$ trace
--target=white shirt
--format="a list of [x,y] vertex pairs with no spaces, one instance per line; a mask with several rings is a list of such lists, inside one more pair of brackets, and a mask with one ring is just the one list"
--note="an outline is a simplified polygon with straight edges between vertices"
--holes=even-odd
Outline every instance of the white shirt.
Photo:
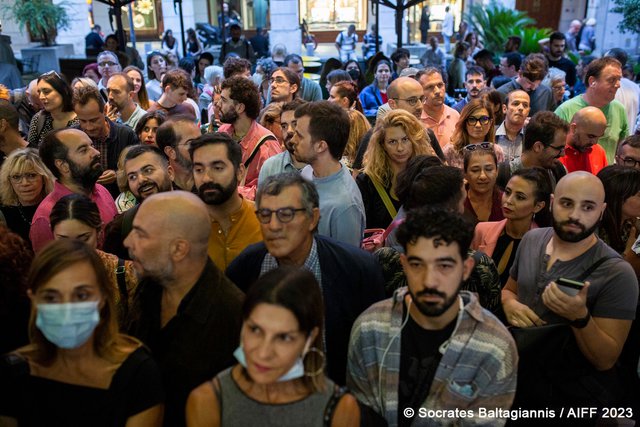
[[442,34],[447,36],[450,37],[453,35],[454,31],[454,17],[452,13],[450,12],[446,12],[443,20],[442,27]]

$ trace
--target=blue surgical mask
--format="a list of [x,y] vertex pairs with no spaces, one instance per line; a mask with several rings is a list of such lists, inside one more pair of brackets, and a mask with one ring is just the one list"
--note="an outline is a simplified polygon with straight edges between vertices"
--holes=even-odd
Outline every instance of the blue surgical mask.
[[64,349],[71,349],[76,348],[87,342],[93,333],[100,320],[98,308],[99,301],[92,301],[88,302],[51,304],[37,304],[37,312],[36,325],[39,329],[49,341],[58,347]]
[[[282,382],[291,380],[303,377],[305,374],[304,367],[303,358],[306,353],[310,343],[308,340],[304,350],[303,355],[297,358],[293,366],[289,370],[289,371],[279,378],[276,382]],[[234,356],[242,366],[246,369],[247,367],[246,358],[241,343],[238,348],[234,352]]]

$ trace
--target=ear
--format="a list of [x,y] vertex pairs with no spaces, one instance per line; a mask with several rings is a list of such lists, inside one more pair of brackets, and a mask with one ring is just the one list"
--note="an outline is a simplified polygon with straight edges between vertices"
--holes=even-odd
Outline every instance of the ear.
[[397,104],[395,100],[391,98],[388,99],[388,105],[392,108],[390,109],[395,110],[397,108]]
[[176,158],[175,148],[174,148],[170,146],[166,146],[164,149],[164,152],[167,157],[172,160],[175,160]]
[[539,201],[541,202],[537,202],[534,207],[534,214],[536,214],[542,210],[546,205],[546,202],[544,201]]
[[532,148],[535,153],[539,153],[543,151],[545,147],[543,143],[541,141],[537,141],[533,144]]
[[243,114],[241,113],[245,112],[245,104],[241,103],[237,103],[235,107],[238,114]]
[[28,289],[27,291],[27,295],[31,302],[31,305],[34,306],[35,306],[35,301],[34,303],[35,295],[31,289]]
[[308,230],[312,232],[317,228],[320,218],[320,212],[319,208],[314,208],[312,214],[311,222],[308,228]]
[[310,333],[304,348],[303,350],[303,354],[307,353],[311,347],[312,347],[314,342],[318,336],[319,332],[319,328],[315,326]]
[[60,159],[55,159],[54,162],[55,165],[61,173],[65,173],[65,174],[69,172],[69,166],[67,161]]
[[409,267],[409,264],[408,259],[405,253],[401,253],[403,254],[400,254],[400,260],[403,270],[405,273],[405,275]]
[[604,219],[603,218],[603,216],[607,206],[607,202],[603,203],[602,209],[600,217],[600,220]]
[[506,104],[502,104],[502,108],[503,114],[505,114],[506,116],[507,110],[507,106]]
[[577,128],[577,123],[574,122],[570,124],[570,132],[571,134],[575,134],[575,132]]
[[246,169],[244,165],[245,164],[241,162],[236,172],[236,178],[240,184],[241,180],[242,182],[243,177],[245,177]]
[[191,248],[189,242],[185,239],[178,238],[173,240],[170,244],[170,255],[173,261],[180,261],[184,259],[189,253]]
[[550,194],[550,204],[549,208],[550,212],[552,212],[554,203],[554,194],[552,194],[554,193]]
[[473,257],[471,256],[467,256],[463,263],[463,279],[466,280],[468,279],[475,266],[475,261]]
[[167,170],[167,172],[171,181],[173,182],[175,177],[175,173],[174,170],[171,165],[168,165]]
[[294,84],[290,86],[290,92],[291,94],[295,93],[299,89],[298,85]]

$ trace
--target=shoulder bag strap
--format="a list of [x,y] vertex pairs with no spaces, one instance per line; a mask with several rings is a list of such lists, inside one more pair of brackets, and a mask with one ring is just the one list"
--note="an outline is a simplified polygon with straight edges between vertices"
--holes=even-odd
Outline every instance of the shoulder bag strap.
[[397,211],[394,206],[387,192],[381,184],[381,183],[371,177],[370,178],[376,189],[386,208],[392,219],[394,219],[397,215]]
[[38,115],[38,117],[36,125],[36,141],[40,141],[39,140],[46,121],[46,119],[44,115],[44,111],[41,111]]
[[580,275],[576,280],[582,282],[586,280],[596,269],[606,261],[612,257],[606,256],[603,257],[599,259]]
[[340,400],[347,392],[346,387],[340,387],[336,385],[334,391],[325,408],[323,419],[323,423],[324,427],[330,427],[332,423],[332,419],[335,412],[336,407]]
[[268,140],[276,140],[276,138],[272,135],[268,135],[270,134],[264,136],[260,139],[256,145],[248,158],[244,163],[245,168],[249,168],[248,167],[257,154],[261,146]]

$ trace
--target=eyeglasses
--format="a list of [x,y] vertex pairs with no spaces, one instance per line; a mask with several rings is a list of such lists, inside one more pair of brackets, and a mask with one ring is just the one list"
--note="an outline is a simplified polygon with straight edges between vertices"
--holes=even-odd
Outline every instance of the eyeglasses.
[[412,97],[404,99],[400,98],[394,98],[394,100],[399,101],[403,101],[407,102],[410,106],[415,106],[418,102],[423,103],[426,101],[426,97],[424,95],[420,97]]
[[14,183],[18,184],[18,183],[22,182],[23,178],[27,180],[27,182],[34,182],[39,176],[39,174],[33,173],[26,173],[22,174],[18,174],[12,175],[10,176],[10,180]]
[[482,126],[486,125],[490,123],[491,119],[489,116],[482,116],[480,117],[468,117],[467,120],[467,124],[474,126],[475,126],[479,121]]
[[104,61],[106,62],[101,62],[97,64],[101,67],[107,67],[107,66],[111,67],[117,65],[115,62],[111,61]]
[[554,149],[555,150],[559,152],[559,153],[565,150],[565,145],[560,146],[560,147],[555,146],[548,144],[550,145],[546,145],[545,147]]
[[620,156],[616,156],[616,159],[618,163],[628,167],[640,167],[640,160],[636,160],[630,157],[621,158]]
[[287,207],[274,210],[266,209],[260,209],[255,212],[257,218],[261,223],[266,224],[270,223],[273,214],[275,213],[278,220],[282,223],[289,223],[294,219],[296,212],[305,211],[307,210],[303,208],[298,208]]
[[276,78],[271,78],[268,80],[269,84],[273,84],[275,83],[279,85],[285,83],[289,83],[289,81],[284,78],[280,77],[274,77]]
[[411,140],[407,136],[403,136],[400,140],[392,139],[384,141],[384,143],[388,145],[388,146],[395,147],[400,143],[403,145],[411,144]]
[[465,145],[464,150],[470,151],[474,151],[479,149],[488,150],[494,149],[493,148],[493,143],[489,142],[484,142],[480,143]]

